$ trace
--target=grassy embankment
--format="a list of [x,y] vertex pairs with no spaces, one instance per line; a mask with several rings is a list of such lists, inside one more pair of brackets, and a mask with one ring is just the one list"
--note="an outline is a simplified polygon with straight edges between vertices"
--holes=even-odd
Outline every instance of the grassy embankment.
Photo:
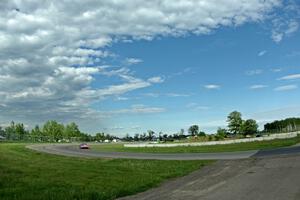
[[268,149],[277,148],[295,145],[295,144],[300,143],[300,136],[297,137],[286,139],[278,139],[267,141],[261,141],[244,143],[230,144],[223,145],[203,146],[197,146],[175,147],[140,147],[136,148],[130,147],[131,148],[125,147],[124,148],[123,144],[109,144],[91,145],[92,150],[99,151],[131,152],[152,153],[198,153],[221,152],[245,151],[249,150]]
[[20,199],[22,200],[49,199],[62,200],[73,199],[111,199],[132,194],[146,190],[152,187],[157,186],[164,180],[174,177],[182,176],[202,167],[207,164],[211,163],[211,161],[168,161],[146,160],[112,159],[95,159],[75,158],[45,154],[36,152],[26,149],[24,144],[10,144],[0,143],[0,200]]

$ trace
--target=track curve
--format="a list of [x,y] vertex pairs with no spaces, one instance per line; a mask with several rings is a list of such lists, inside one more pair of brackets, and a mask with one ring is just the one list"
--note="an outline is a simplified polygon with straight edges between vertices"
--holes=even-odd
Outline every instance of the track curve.
[[47,153],[66,156],[79,157],[102,158],[110,158],[133,159],[143,159],[166,160],[225,160],[244,159],[252,157],[257,158],[285,155],[292,154],[300,154],[300,146],[288,147],[276,149],[268,150],[257,150],[234,152],[212,153],[142,153],[120,152],[104,152],[88,150],[83,150],[79,149],[77,144],[38,144],[36,145],[28,145],[27,148],[37,151]]

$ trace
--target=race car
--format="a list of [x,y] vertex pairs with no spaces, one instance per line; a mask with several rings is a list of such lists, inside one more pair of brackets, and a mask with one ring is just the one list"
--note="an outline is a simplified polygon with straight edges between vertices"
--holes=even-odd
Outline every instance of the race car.
[[80,144],[79,148],[82,149],[88,149],[91,148],[87,145],[89,144],[83,143],[81,144]]

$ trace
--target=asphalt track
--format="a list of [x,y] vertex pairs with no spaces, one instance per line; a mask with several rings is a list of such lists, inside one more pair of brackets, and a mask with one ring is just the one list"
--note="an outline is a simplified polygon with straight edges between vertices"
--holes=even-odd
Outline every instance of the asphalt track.
[[47,153],[67,156],[78,157],[106,158],[111,158],[134,159],[144,159],[167,160],[230,160],[251,158],[257,158],[277,156],[284,155],[296,154],[300,153],[300,146],[288,147],[269,150],[259,150],[245,151],[235,152],[213,153],[142,153],[120,152],[104,152],[89,150],[85,150],[79,149],[77,144],[40,144],[36,145],[30,145],[26,147],[38,151]]

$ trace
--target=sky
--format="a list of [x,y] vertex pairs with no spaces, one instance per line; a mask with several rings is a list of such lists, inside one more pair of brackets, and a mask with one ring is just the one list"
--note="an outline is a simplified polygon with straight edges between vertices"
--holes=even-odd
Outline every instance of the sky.
[[10,121],[23,122],[28,129],[37,124],[42,124],[48,120],[56,120],[63,123],[76,122],[82,130],[88,133],[104,132],[121,136],[144,132],[150,129],[158,132],[173,133],[197,123],[203,131],[214,133],[218,127],[225,127],[227,114],[235,110],[240,111],[245,119],[250,118],[256,119],[262,128],[264,123],[288,117],[300,117],[300,32],[300,2],[296,0],[157,0],[150,1],[142,0],[105,0],[73,1],[1,0],[0,5],[0,126],[6,126]]

